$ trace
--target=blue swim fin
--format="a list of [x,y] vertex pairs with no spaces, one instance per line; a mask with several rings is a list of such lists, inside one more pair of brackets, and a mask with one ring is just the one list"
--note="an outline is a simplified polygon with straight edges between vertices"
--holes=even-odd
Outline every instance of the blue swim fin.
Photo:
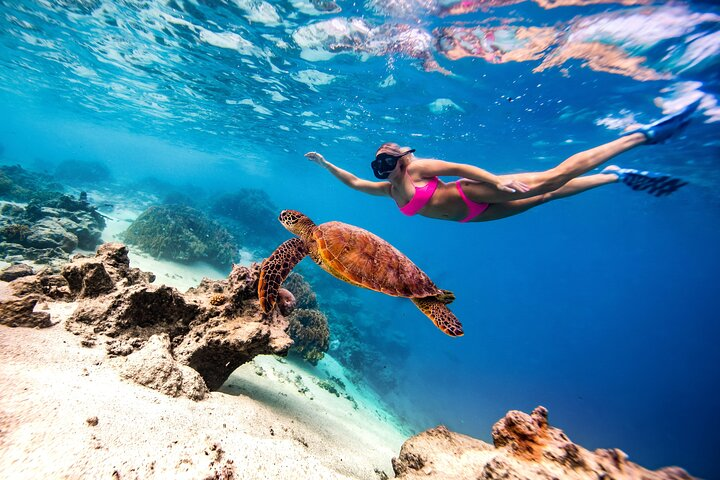
[[617,170],[604,170],[603,173],[610,173],[618,175],[619,181],[625,184],[635,191],[646,191],[650,194],[659,197],[669,195],[689,183],[678,178],[668,174],[626,168],[622,168]]
[[646,136],[646,140],[645,144],[657,144],[663,142],[682,130],[690,123],[692,114],[697,110],[701,102],[700,98],[677,112],[666,116],[655,122],[622,135],[628,135],[636,133],[642,133]]

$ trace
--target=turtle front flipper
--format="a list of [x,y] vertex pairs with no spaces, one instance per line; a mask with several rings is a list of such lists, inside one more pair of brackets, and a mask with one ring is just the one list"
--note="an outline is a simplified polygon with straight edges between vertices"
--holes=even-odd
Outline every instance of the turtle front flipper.
[[295,237],[290,239],[283,243],[267,258],[262,262],[258,284],[258,296],[261,308],[264,313],[271,312],[277,302],[279,288],[297,263],[299,263],[308,253],[308,249],[304,242],[299,238]]
[[413,302],[427,317],[431,319],[438,328],[448,335],[453,337],[460,336],[464,334],[462,326],[457,317],[453,314],[442,300],[439,300],[435,297],[424,297],[420,298],[410,298]]

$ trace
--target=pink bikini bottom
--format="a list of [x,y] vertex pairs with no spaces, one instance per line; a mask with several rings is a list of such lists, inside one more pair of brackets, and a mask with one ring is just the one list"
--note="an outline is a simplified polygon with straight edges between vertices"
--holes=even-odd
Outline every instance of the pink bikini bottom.
[[464,219],[460,220],[461,223],[465,223],[470,221],[479,215],[486,211],[490,204],[485,202],[481,203],[477,203],[467,198],[461,187],[461,182],[457,180],[456,185],[459,194],[467,206],[468,210],[468,214]]

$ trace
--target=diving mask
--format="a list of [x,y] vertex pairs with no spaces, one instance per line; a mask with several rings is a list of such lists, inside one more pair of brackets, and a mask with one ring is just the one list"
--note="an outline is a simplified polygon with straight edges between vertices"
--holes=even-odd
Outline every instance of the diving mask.
[[415,152],[415,149],[410,149],[399,155],[395,155],[387,153],[379,153],[371,163],[371,167],[376,178],[381,179],[387,179],[396,166],[398,161],[403,156]]

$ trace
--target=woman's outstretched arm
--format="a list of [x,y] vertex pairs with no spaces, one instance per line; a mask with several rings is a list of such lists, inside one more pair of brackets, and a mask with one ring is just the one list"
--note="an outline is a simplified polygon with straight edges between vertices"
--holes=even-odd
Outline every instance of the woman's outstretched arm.
[[443,176],[456,176],[476,181],[489,183],[495,186],[498,190],[512,193],[517,192],[526,192],[530,189],[526,184],[506,176],[500,177],[478,167],[472,165],[449,162],[439,160],[432,159],[428,160],[416,160],[408,167],[424,177]]
[[317,164],[322,166],[343,183],[351,188],[364,193],[379,196],[390,196],[390,184],[387,182],[375,182],[362,179],[347,171],[340,168],[329,162],[320,154],[316,152],[307,152],[305,157]]

